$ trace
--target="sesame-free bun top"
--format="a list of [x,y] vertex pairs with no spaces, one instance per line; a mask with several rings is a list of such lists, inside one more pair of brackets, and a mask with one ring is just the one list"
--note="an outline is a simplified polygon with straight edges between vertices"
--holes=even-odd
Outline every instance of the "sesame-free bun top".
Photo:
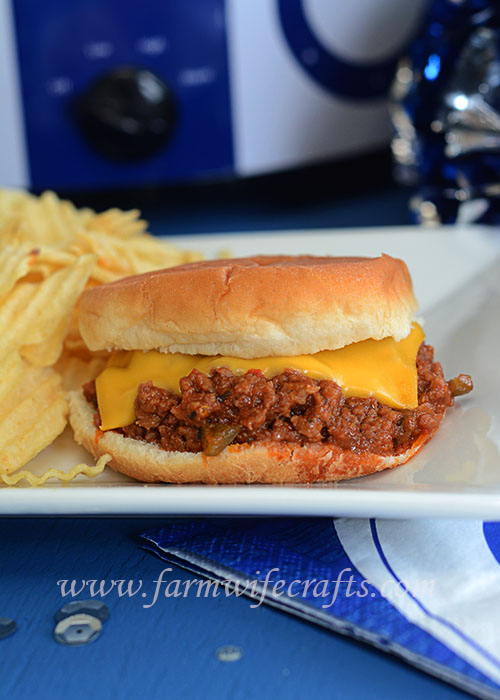
[[408,336],[417,306],[407,268],[404,262],[384,254],[378,258],[292,256],[266,256],[192,263],[127,278],[86,290],[82,295],[79,309],[81,334],[89,349],[157,350],[172,353],[215,355],[229,355],[244,358],[309,354],[328,349],[333,350],[368,338],[379,339],[391,336],[398,340]]

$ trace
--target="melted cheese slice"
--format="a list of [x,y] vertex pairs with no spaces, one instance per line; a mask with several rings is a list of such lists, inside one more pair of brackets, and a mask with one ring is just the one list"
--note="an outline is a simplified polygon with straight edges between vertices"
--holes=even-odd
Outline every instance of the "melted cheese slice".
[[380,340],[369,339],[332,351],[324,351],[309,355],[247,359],[225,356],[213,356],[170,354],[153,351],[116,352],[111,356],[105,369],[96,379],[97,398],[102,422],[101,429],[106,430],[126,426],[135,420],[134,403],[139,383],[151,380],[154,385],[180,394],[179,380],[195,368],[208,375],[212,369],[223,366],[227,367],[235,374],[242,374],[251,369],[260,369],[268,379],[279,374],[288,368],[297,370],[314,379],[331,379],[341,386],[345,396],[373,397],[383,404],[398,409],[412,409],[418,406],[416,359],[418,349],[424,337],[424,333],[418,324],[413,324],[410,334],[398,343],[391,337]]

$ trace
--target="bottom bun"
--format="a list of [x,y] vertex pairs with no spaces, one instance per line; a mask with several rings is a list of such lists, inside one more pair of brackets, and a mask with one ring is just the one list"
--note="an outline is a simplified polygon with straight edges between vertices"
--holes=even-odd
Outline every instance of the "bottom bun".
[[358,477],[403,464],[409,460],[433,435],[421,435],[409,450],[397,455],[384,457],[373,453],[356,453],[333,445],[311,444],[304,446],[281,442],[262,442],[250,445],[238,444],[229,446],[218,455],[209,457],[201,453],[166,451],[153,444],[127,437],[112,431],[103,432],[96,428],[93,421],[94,409],[85,399],[81,391],[69,392],[70,418],[76,441],[97,457],[108,453],[112,458],[108,465],[116,471],[144,482],[231,484],[246,483],[296,483],[331,482]]

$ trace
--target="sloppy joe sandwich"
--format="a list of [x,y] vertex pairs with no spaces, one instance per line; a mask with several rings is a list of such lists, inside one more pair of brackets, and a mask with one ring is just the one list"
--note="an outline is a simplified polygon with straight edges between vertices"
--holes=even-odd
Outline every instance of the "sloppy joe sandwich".
[[112,351],[106,367],[94,380],[70,395],[70,420],[77,440],[96,457],[108,453],[111,468],[146,482],[265,483],[333,481],[360,476],[405,463],[432,437],[455,396],[471,390],[471,378],[464,374],[447,382],[415,318],[417,306],[407,268],[403,261],[384,255],[376,258],[356,258],[269,256],[193,263],[128,278],[86,290],[80,299],[80,332],[90,351]]

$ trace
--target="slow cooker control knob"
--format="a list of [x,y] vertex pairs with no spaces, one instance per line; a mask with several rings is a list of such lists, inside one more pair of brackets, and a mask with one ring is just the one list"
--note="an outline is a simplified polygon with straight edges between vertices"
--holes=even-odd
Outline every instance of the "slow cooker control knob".
[[133,161],[148,157],[161,150],[171,135],[175,120],[175,105],[171,90],[165,82],[149,70],[127,67],[121,67],[113,70],[97,79],[76,102],[75,107],[76,120],[85,137],[99,153],[113,159],[125,161]]

